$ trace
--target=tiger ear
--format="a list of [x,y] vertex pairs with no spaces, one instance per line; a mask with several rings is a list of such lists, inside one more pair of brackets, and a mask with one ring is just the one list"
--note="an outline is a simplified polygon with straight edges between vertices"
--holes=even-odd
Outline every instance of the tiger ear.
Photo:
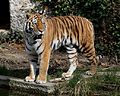
[[48,6],[44,6],[43,15],[46,16],[47,16],[48,8]]
[[48,7],[49,6],[44,6],[40,12],[39,10],[39,14],[43,15],[43,16],[47,17]]

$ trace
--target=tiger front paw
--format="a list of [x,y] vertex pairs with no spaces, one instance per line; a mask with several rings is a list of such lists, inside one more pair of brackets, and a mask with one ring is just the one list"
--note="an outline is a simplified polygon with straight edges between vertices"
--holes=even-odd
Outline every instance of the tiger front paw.
[[47,80],[45,79],[40,79],[39,76],[38,76],[35,82],[39,84],[43,84],[47,82]]
[[35,80],[34,76],[33,78],[30,76],[26,76],[25,81],[30,82],[34,82]]

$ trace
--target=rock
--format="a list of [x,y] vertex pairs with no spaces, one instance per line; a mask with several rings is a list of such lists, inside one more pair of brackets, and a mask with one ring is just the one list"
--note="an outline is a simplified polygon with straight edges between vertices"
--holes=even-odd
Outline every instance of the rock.
[[25,82],[23,79],[11,77],[9,76],[4,76],[0,75],[0,86],[7,86],[11,88],[9,89],[15,90],[13,91],[18,90],[24,92],[34,93],[42,95],[41,94],[47,95],[45,94],[56,94],[56,90],[57,92],[56,87],[57,85],[54,83],[48,83],[50,82],[43,84],[37,84],[34,82]]
[[31,3],[30,0],[9,0],[10,6],[10,21],[11,25],[10,23],[11,27],[11,30],[14,32],[18,31],[16,32],[22,32],[23,31],[23,27],[25,20],[25,12],[30,9],[34,7],[34,4]]

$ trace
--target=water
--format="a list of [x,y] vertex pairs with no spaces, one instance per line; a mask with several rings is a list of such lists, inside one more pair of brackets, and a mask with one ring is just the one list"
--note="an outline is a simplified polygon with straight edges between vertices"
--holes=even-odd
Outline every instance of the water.
[[[0,96],[58,96],[58,93],[50,94],[48,94],[44,92],[44,93],[40,91],[36,90],[37,91],[33,92],[29,90],[24,90],[23,89],[19,90],[14,88],[15,89],[7,88],[7,86],[4,86],[2,89],[0,86]],[[68,95],[59,95],[62,96],[70,96]],[[24,91],[20,91],[22,90],[23,90]]]
[[0,88],[0,96],[9,96],[9,89],[5,88],[7,89],[3,88]]
[[[39,94],[36,94],[37,93],[23,92],[23,91],[19,91],[19,90],[12,90],[12,89],[8,89],[8,88],[0,88],[0,96],[46,96],[46,95],[40,94],[40,93]],[[52,96],[51,94],[50,96]],[[49,96],[47,95],[47,96]]]

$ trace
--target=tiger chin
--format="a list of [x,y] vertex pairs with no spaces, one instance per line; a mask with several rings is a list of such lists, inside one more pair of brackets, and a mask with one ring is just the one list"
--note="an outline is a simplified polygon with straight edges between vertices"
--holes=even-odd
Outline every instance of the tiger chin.
[[[49,62],[52,50],[55,50],[62,46],[64,46],[68,55],[68,59],[70,64],[70,66],[67,72],[62,74],[62,78],[67,78],[71,77],[73,73],[76,69],[78,64],[77,53],[78,55],[77,50],[79,50],[87,57],[91,64],[91,66],[90,70],[85,73],[88,75],[93,75],[97,72],[96,71],[97,64],[95,51],[94,44],[94,29],[92,23],[87,19],[83,17],[77,16],[65,16],[51,17],[47,17],[45,16],[45,12],[41,13],[36,13],[38,12],[34,13],[27,14],[27,19],[25,23],[24,29],[25,31],[24,32],[25,48],[28,55],[30,66],[30,72],[29,76],[26,77],[25,80],[26,81],[30,82],[45,83],[47,82],[47,73],[49,66]],[[39,73],[37,76],[36,72],[38,63],[39,65]]]

